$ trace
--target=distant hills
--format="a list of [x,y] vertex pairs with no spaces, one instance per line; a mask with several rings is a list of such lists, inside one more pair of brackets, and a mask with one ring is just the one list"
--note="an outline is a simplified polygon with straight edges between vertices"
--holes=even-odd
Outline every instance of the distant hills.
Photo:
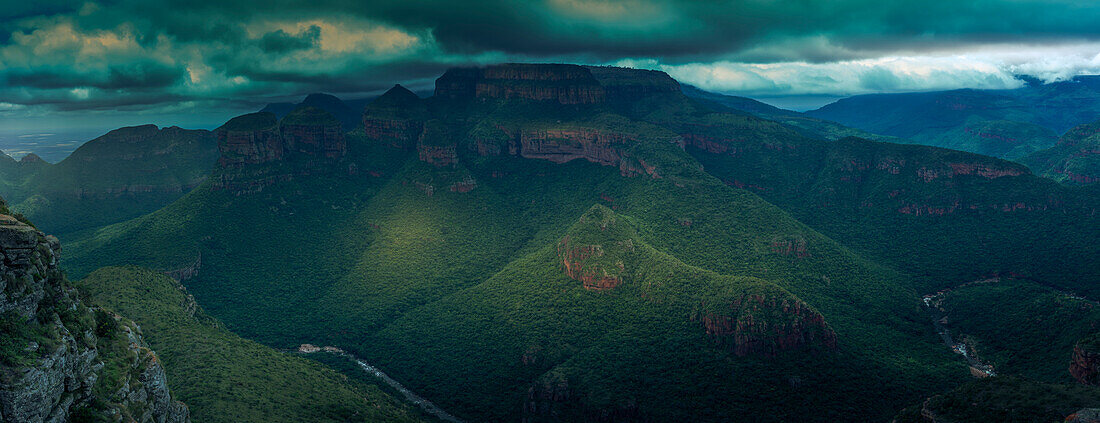
[[162,207],[201,183],[207,176],[218,158],[217,143],[211,132],[203,130],[187,130],[176,127],[158,128],[154,124],[117,129],[84,144],[58,164],[49,164],[31,153],[17,162],[4,154],[0,159],[0,193],[19,211],[47,230],[63,237],[73,232],[133,218]]
[[1001,158],[1016,159],[1053,145],[1057,136],[1078,125],[1092,122],[1100,118],[1100,76],[1080,76],[1070,80],[1046,84],[1033,83],[1014,90],[976,90],[970,89],[916,93],[863,95],[847,98],[806,113],[810,116],[835,122],[874,133],[898,137],[917,143],[974,152]]

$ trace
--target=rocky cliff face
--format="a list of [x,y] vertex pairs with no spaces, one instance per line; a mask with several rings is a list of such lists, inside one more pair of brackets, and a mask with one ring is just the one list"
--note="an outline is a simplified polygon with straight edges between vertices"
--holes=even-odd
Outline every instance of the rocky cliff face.
[[398,148],[411,149],[420,138],[428,114],[420,98],[410,91],[400,85],[396,85],[364,108],[362,119],[367,139],[374,140]]
[[702,313],[699,319],[703,326],[707,335],[716,340],[719,344],[729,346],[737,356],[753,355],[774,356],[781,352],[816,347],[832,350],[837,348],[837,336],[826,324],[822,315],[811,309],[803,302],[789,298],[782,298],[753,294],[736,299],[729,304],[727,312],[710,312]]
[[347,145],[341,125],[330,113],[318,108],[305,106],[294,110],[280,121],[280,130],[286,150],[311,156],[333,159],[345,156],[347,151]]
[[275,114],[263,112],[237,116],[215,131],[218,141],[220,155],[219,162],[220,167],[239,167],[250,164],[262,164],[281,160],[285,156],[286,151],[278,131],[278,124]]
[[103,311],[94,312],[78,300],[77,291],[68,284],[58,267],[59,241],[6,214],[0,214],[0,322],[4,329],[0,337],[0,422],[67,422],[76,416],[138,422],[177,423],[189,421],[187,407],[171,399],[163,367],[141,338],[140,331],[132,322]]
[[568,235],[558,243],[557,251],[566,275],[575,280],[582,282],[585,289],[599,291],[613,289],[619,285],[625,268],[623,261],[616,261],[609,264],[601,260],[605,255],[604,248],[600,245],[576,245]]
[[1073,352],[1072,361],[1069,370],[1070,374],[1080,383],[1095,386],[1100,385],[1100,350],[1096,349],[1094,343],[1084,342],[1079,342],[1075,347]]
[[664,72],[650,70],[595,66],[586,67],[605,90],[608,102],[621,103],[633,101],[656,95],[681,94],[681,88],[678,82]]
[[279,121],[273,113],[262,112],[245,115],[234,118],[216,130],[220,154],[219,171],[215,176],[214,189],[232,191],[238,195],[262,191],[264,187],[302,175],[316,172],[345,171],[350,174],[356,172],[353,165],[333,166],[347,153],[347,143],[340,123],[328,111],[308,106],[300,106]]
[[504,64],[481,68],[465,68],[449,70],[436,81],[436,96],[442,98],[466,100],[477,99],[522,99],[552,102],[569,105],[580,104],[597,104],[606,100],[606,92],[589,70],[581,66],[560,64]]

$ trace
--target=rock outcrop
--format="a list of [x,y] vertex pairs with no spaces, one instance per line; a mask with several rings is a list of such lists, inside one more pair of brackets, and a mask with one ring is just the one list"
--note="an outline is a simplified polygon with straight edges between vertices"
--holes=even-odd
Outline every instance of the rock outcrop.
[[1100,386],[1100,349],[1097,344],[1096,337],[1091,341],[1086,339],[1077,343],[1074,348],[1071,364],[1069,368],[1070,374],[1079,382],[1087,385]]
[[347,145],[340,122],[328,112],[321,109],[308,106],[303,106],[294,110],[280,121],[279,128],[286,150],[311,156],[333,159],[345,156],[347,151]]
[[411,149],[420,138],[428,113],[421,99],[413,93],[400,85],[396,85],[364,108],[362,118],[366,139],[374,140],[398,148]]
[[748,294],[729,302],[727,311],[702,313],[699,318],[707,335],[714,339],[721,345],[728,346],[738,356],[756,355],[773,356],[785,351],[798,350],[813,347],[834,351],[837,347],[837,336],[825,322],[824,317],[804,303],[796,299],[756,294]]
[[[0,321],[3,327],[0,337],[0,422],[67,422],[75,416],[119,419],[136,422],[180,423],[189,421],[187,407],[171,398],[163,368],[156,356],[145,344],[136,325],[127,320],[104,311],[94,311],[81,302],[75,289],[68,284],[58,267],[59,241],[6,214],[0,214]],[[7,213],[7,207],[0,205],[3,213]]]
[[558,255],[562,263],[566,275],[575,280],[582,282],[585,289],[599,291],[613,289],[621,283],[621,276],[625,268],[624,262],[620,261],[609,266],[600,260],[605,254],[603,247],[599,245],[574,245],[568,235],[558,243]]
[[603,103],[606,99],[606,92],[588,69],[582,66],[562,64],[529,64],[513,63],[490,66],[482,68],[459,68],[449,70],[436,80],[435,96],[442,98],[461,100],[484,99],[521,99],[551,102],[567,105]]
[[1065,422],[1068,423],[1100,423],[1100,408],[1085,408],[1087,409],[1082,409],[1066,417]]
[[300,106],[278,121],[273,113],[259,112],[234,118],[216,130],[221,158],[212,189],[232,191],[238,195],[262,191],[266,187],[279,182],[290,180],[297,176],[319,172],[345,171],[350,174],[355,173],[355,166],[333,166],[347,154],[347,143],[340,122],[327,111],[309,106]]
[[634,230],[630,225],[621,223],[612,210],[602,205],[595,205],[589,209],[557,244],[557,257],[566,276],[582,283],[585,290],[600,291],[614,289],[622,283],[627,270],[627,263],[636,251]]
[[587,68],[605,90],[607,101],[615,103],[623,103],[640,100],[655,95],[675,95],[681,93],[681,88],[678,82],[665,72],[651,70],[601,66],[589,66]]
[[589,404],[584,396],[573,391],[567,378],[563,375],[551,371],[530,386],[523,407],[523,423],[555,422],[564,421],[605,422],[645,422],[654,420],[643,414],[636,401],[625,401],[617,406],[605,407],[596,407]]
[[277,161],[282,159],[287,152],[278,132],[278,120],[274,114],[265,112],[259,112],[235,117],[215,131],[218,141],[220,155],[219,162],[220,167],[239,167],[250,164],[259,164]]

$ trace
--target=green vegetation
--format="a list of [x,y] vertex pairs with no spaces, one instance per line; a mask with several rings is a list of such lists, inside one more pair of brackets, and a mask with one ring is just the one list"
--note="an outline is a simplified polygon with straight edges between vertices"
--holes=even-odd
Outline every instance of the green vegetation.
[[[330,113],[319,108],[308,106],[299,106],[284,117],[279,123],[283,125],[296,125],[300,124],[319,125],[337,125],[341,123]],[[250,124],[259,127],[266,116],[255,118],[258,122]],[[240,127],[250,125],[243,122],[233,126],[234,130],[241,130]]]
[[994,377],[971,382],[947,393],[931,397],[926,403],[905,409],[893,420],[899,423],[915,423],[929,421],[920,415],[922,408],[935,414],[936,420],[963,423],[1003,422],[1010,423],[1059,423],[1065,421],[1066,417],[1080,409],[1100,407],[1100,389],[1079,385],[1063,385],[1037,382],[1017,377]]
[[970,341],[983,361],[993,364],[999,374],[1017,375],[1047,383],[1075,383],[1067,370],[1074,346],[1079,340],[1097,332],[1100,322],[1100,307],[1090,301],[1071,297],[1064,293],[1026,281],[1008,280],[997,283],[976,284],[950,291],[943,304],[953,333]]
[[1100,181],[1100,122],[1096,122],[1077,126],[1069,131],[1051,148],[1036,152],[1020,159],[1020,162],[1025,164],[1038,174],[1071,185],[1089,185]]
[[135,267],[117,267],[97,270],[80,282],[79,286],[95,304],[133,317],[141,326],[147,341],[164,363],[174,394],[187,404],[194,421],[210,422],[387,421],[416,421],[421,419],[405,405],[398,403],[375,386],[352,380],[315,362],[276,351],[251,341],[241,339],[221,326],[218,321],[206,315],[173,280],[155,272]]
[[158,209],[177,199],[204,179],[213,167],[218,155],[215,139],[209,131],[183,129],[176,127],[159,129],[152,125],[117,129],[84,144],[64,160],[56,164],[41,162],[0,164],[0,194],[11,202],[13,208],[29,217],[44,231],[66,240],[76,232],[131,219]]
[[276,129],[279,121],[275,114],[267,112],[259,112],[238,116],[231,119],[219,128],[219,130],[234,131],[255,131],[267,129]]
[[[964,363],[941,345],[920,307],[917,294],[985,275],[1010,272],[1091,290],[1097,286],[1095,198],[1029,174],[1022,165],[949,150],[850,139],[823,142],[788,127],[667,92],[616,105],[566,106],[533,101],[415,100],[394,90],[371,107],[412,122],[429,116],[425,145],[456,148],[457,163],[441,168],[419,160],[411,145],[394,148],[358,130],[348,135],[349,154],[332,169],[357,168],[358,172],[292,172],[295,163],[281,163],[292,177],[244,194],[217,188],[209,181],[163,209],[129,221],[86,232],[67,244],[66,270],[78,276],[104,265],[136,264],[163,271],[196,266],[198,275],[183,282],[208,312],[240,335],[281,349],[307,343],[339,346],[367,360],[451,413],[470,420],[584,420],[609,414],[665,421],[690,415],[699,421],[725,421],[750,415],[762,420],[885,420],[902,407],[954,387],[969,377]],[[511,148],[537,158],[539,151],[520,142],[545,142],[549,157],[560,161],[582,152],[587,156],[563,164],[508,155]],[[150,341],[166,357],[187,352],[146,326]],[[142,294],[108,286],[97,292],[129,297]],[[203,370],[195,357],[171,372]],[[618,81],[624,88],[637,82],[636,74]],[[580,247],[572,262],[561,254]],[[268,167],[240,174],[264,176]]]

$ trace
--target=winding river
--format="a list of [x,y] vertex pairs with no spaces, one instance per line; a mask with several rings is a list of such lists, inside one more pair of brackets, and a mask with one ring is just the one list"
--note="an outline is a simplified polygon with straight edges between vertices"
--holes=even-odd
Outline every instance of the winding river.
[[431,402],[408,389],[378,368],[359,358],[339,348],[330,346],[318,347],[308,344],[303,344],[295,352],[303,354],[325,353],[337,355],[346,358],[355,362],[361,370],[373,376],[402,394],[407,402],[417,405],[425,412],[447,422],[463,423],[462,420],[446,412]]

